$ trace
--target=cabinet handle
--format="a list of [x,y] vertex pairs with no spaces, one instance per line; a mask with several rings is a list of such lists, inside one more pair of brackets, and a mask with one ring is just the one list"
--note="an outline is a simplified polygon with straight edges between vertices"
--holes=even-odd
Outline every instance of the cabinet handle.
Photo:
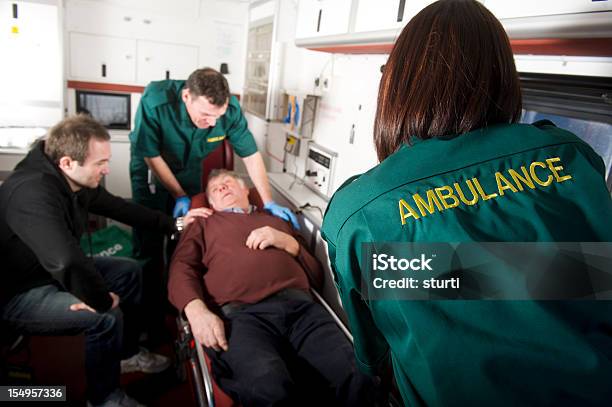
[[401,22],[403,19],[405,4],[405,0],[400,0],[399,3],[398,7],[397,22]]
[[14,19],[17,19],[18,17],[18,4],[14,3],[12,5],[12,14]]
[[102,73],[102,77],[106,77],[106,64],[102,64],[101,67]]
[[318,14],[317,29],[317,34],[320,30],[320,28],[322,13],[322,9],[320,9]]
[[170,71],[168,70],[165,71],[165,76],[166,80],[169,80],[170,78]]

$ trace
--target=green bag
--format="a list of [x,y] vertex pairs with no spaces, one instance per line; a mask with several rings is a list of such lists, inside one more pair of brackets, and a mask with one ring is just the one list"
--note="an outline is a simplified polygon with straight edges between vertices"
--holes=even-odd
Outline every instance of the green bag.
[[132,240],[131,233],[114,225],[110,226],[96,231],[90,234],[91,238],[91,247],[88,235],[84,234],[81,238],[80,246],[87,255],[99,256],[132,257]]

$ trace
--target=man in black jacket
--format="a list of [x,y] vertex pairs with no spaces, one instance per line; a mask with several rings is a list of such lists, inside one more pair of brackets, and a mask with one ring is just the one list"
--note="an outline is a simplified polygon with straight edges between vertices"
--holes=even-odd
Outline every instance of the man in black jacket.
[[[89,211],[130,225],[171,233],[175,231],[175,221],[170,217],[112,195],[99,185],[103,176],[109,173],[110,136],[104,127],[90,117],[80,115],[63,120],[51,129],[46,140],[37,143],[0,188],[0,257],[3,262],[0,289],[0,314],[4,322],[18,331],[33,334],[58,335],[84,333],[86,337],[86,369],[89,399],[93,405],[120,406],[139,405],[119,390],[119,372],[140,370],[151,373],[161,371],[169,366],[169,360],[162,356],[138,350],[138,335],[128,321],[124,325],[123,314],[129,317],[138,306],[141,294],[141,270],[138,263],[128,259],[87,257],[79,245]],[[188,224],[200,213],[196,209],[185,216],[184,223]]]

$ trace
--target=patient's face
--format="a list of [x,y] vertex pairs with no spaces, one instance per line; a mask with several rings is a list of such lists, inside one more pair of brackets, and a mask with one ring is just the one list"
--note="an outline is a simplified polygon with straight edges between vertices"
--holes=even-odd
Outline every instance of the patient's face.
[[209,202],[214,210],[219,211],[229,208],[238,207],[245,209],[249,206],[248,195],[248,188],[241,181],[230,175],[224,174],[210,180],[207,186],[207,194]]

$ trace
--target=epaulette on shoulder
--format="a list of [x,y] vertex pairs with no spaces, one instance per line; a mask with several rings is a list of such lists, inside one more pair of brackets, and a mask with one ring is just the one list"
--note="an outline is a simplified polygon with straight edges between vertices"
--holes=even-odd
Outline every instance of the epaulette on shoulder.
[[149,84],[145,89],[143,95],[143,99],[145,99],[150,107],[155,107],[166,104],[175,102],[177,97],[175,89],[169,81],[154,81]]
[[560,142],[576,142],[589,146],[587,142],[583,140],[570,131],[557,127],[552,121],[546,119],[542,120],[538,120],[531,125],[540,130],[544,131],[548,134],[553,137]]
[[[336,191],[330,200],[328,204],[324,218],[324,231],[327,232],[337,233],[346,219],[347,212],[343,209],[346,209],[345,204],[352,200],[350,198],[352,195],[350,189],[351,184],[364,174],[358,174],[347,179]],[[336,239],[334,235],[332,239]]]
[[240,103],[236,97],[232,95],[230,95],[228,103],[227,112],[232,117],[240,113],[241,112]]

